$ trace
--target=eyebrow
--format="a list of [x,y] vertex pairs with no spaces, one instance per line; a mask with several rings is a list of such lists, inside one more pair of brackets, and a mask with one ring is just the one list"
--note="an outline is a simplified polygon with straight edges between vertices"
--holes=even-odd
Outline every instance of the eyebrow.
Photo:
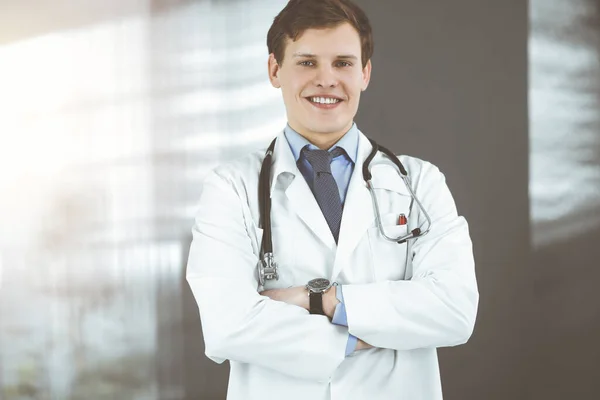
[[[316,55],[308,53],[294,53],[292,58],[316,58]],[[339,55],[335,58],[341,59],[345,59],[358,60],[357,56],[351,55]]]

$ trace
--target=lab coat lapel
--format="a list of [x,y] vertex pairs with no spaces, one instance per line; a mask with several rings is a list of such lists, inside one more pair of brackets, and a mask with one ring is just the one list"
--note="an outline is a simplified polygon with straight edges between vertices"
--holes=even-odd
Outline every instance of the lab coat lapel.
[[349,258],[368,228],[372,226],[375,217],[371,198],[369,191],[363,178],[362,169],[363,163],[373,148],[366,136],[359,132],[359,140],[357,157],[352,176],[350,180],[344,207],[342,218],[337,252],[333,270],[332,278],[336,279],[343,266],[349,264]]
[[276,188],[278,175],[284,172],[289,172],[295,176],[285,190],[286,197],[291,208],[312,232],[327,246],[331,249],[335,248],[335,241],[323,214],[317,202],[306,181],[299,170],[284,133],[281,133],[277,139],[274,155],[274,164],[271,189],[271,198],[273,192]]

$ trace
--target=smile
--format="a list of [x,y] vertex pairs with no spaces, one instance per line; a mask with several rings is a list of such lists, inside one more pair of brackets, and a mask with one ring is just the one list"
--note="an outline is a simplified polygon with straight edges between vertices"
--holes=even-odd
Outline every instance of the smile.
[[312,105],[320,109],[329,109],[336,108],[342,101],[341,99],[329,97],[309,97],[307,98],[306,98]]

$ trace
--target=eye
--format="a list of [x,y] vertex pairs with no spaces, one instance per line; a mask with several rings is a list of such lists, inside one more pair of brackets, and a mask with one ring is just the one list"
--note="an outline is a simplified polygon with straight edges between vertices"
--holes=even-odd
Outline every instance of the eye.
[[340,61],[336,64],[338,64],[338,66],[344,67],[348,67],[352,66],[352,64],[348,62],[344,61]]
[[306,66],[312,66],[314,65],[313,61],[302,61],[298,63],[299,65]]

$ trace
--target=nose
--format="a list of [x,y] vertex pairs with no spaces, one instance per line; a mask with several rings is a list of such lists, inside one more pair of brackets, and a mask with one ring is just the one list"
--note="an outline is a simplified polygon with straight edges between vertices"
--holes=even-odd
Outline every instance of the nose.
[[338,85],[338,78],[335,70],[331,66],[322,64],[317,69],[314,82],[316,86],[326,88],[330,87],[334,87]]

